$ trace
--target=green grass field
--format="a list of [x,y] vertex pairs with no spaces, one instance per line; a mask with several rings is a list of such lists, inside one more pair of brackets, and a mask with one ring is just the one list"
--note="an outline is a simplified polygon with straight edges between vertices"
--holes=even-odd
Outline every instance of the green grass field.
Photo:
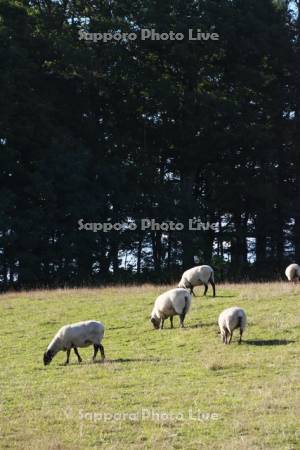
[[[168,320],[163,331],[153,331],[149,319],[155,297],[169,287],[165,286],[119,287],[92,290],[86,289],[26,292],[6,294],[0,297],[0,330],[1,346],[0,449],[193,449],[218,450],[253,449],[300,450],[300,286],[293,286],[286,283],[217,285],[217,299],[202,297],[202,288],[198,288],[183,329],[178,328],[179,318],[174,319],[175,329],[170,330]],[[43,366],[42,356],[51,339],[62,325],[88,319],[101,320],[107,328],[103,342],[107,359],[105,363],[91,363],[93,348],[78,349],[84,360],[80,366],[73,351],[70,366],[64,366],[65,353],[59,353],[48,367]],[[230,346],[223,345],[218,334],[217,321],[218,315],[224,308],[235,305],[243,307],[247,311],[248,323],[242,346],[237,344],[237,331]]]

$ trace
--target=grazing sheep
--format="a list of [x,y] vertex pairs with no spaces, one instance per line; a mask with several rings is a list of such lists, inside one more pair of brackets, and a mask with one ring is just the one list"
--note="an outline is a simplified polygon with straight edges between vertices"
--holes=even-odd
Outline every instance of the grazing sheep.
[[234,330],[238,328],[240,329],[240,334],[239,345],[242,340],[242,335],[244,330],[246,326],[246,315],[244,310],[238,307],[230,307],[232,308],[225,309],[219,316],[218,322],[221,334],[221,339],[224,344],[230,344]]
[[176,288],[168,291],[160,295],[156,300],[151,315],[150,319],[155,329],[163,329],[164,320],[170,317],[171,327],[173,329],[173,316],[179,315],[180,319],[180,327],[184,327],[184,322],[185,316],[189,309],[191,304],[191,295],[186,289],[182,288]]
[[63,326],[57,333],[49,345],[43,357],[44,365],[48,365],[56,354],[60,351],[67,351],[67,359],[65,364],[68,364],[71,350],[73,348],[77,356],[79,364],[82,360],[78,352],[77,348],[88,347],[86,346],[94,345],[94,352],[93,359],[94,361],[99,349],[101,353],[102,359],[105,359],[104,348],[101,343],[104,335],[104,325],[100,322],[90,320],[67,325]]
[[204,296],[206,295],[208,288],[208,283],[210,283],[213,289],[213,298],[216,294],[215,289],[214,274],[214,270],[210,266],[206,265],[202,265],[200,266],[196,266],[184,272],[178,285],[178,287],[190,289],[191,293],[195,296],[193,289],[196,285],[197,286],[204,284],[205,287],[204,292]]
[[296,282],[298,280],[300,280],[300,266],[297,264],[291,264],[286,268],[285,273],[285,274],[288,280]]

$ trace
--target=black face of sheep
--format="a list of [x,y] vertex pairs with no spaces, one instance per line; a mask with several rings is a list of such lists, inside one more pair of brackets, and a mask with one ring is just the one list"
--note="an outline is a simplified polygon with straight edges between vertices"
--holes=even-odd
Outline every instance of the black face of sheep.
[[160,320],[158,319],[156,319],[153,317],[150,319],[152,323],[154,328],[157,329],[159,329],[160,324]]
[[46,353],[45,351],[43,358],[44,364],[45,366],[49,364],[50,364],[51,361],[53,357],[51,351],[47,351]]

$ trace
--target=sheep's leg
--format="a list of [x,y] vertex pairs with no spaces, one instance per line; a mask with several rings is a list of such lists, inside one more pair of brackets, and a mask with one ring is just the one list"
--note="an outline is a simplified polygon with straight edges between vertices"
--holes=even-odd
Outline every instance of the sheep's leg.
[[240,327],[240,334],[239,343],[240,345],[242,341],[242,337],[243,331]]
[[208,288],[208,285],[204,283],[204,288],[205,286],[204,290],[204,294],[202,295],[206,296]]
[[103,361],[105,358],[104,348],[102,344],[99,344],[99,348],[101,355]]
[[161,331],[162,330],[164,325],[164,319],[161,319],[160,326]]
[[180,315],[180,327],[183,328],[184,328],[184,323],[185,315],[187,314],[184,313]]
[[226,328],[225,330],[223,329],[221,329],[221,339],[224,344],[226,343],[227,332]]
[[93,360],[95,360],[99,347],[98,344],[94,344],[94,351]]
[[227,327],[226,329],[225,327],[225,339],[224,343],[226,344],[230,344],[232,338],[232,334]]
[[215,288],[215,283],[211,280],[210,279],[210,283],[212,287],[213,291],[213,297],[217,296],[216,295]]
[[171,329],[173,329],[173,316],[170,316]]
[[300,279],[300,278],[297,274],[296,272],[292,278],[292,280],[293,284],[297,284],[297,283]]
[[76,347],[74,347],[74,351],[78,359],[78,362],[81,363],[82,362],[82,358],[80,356],[78,351]]
[[224,344],[227,344],[228,335],[228,331],[226,327],[224,331],[224,336],[223,340]]
[[67,358],[65,362],[66,365],[69,364],[69,361],[71,349],[67,349]]

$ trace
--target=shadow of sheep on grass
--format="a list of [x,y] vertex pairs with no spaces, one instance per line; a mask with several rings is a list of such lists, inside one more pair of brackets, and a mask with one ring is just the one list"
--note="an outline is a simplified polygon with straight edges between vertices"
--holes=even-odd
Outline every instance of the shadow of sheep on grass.
[[270,346],[287,345],[295,342],[294,340],[278,339],[272,339],[268,340],[243,340],[244,344],[252,345],[257,346]]

